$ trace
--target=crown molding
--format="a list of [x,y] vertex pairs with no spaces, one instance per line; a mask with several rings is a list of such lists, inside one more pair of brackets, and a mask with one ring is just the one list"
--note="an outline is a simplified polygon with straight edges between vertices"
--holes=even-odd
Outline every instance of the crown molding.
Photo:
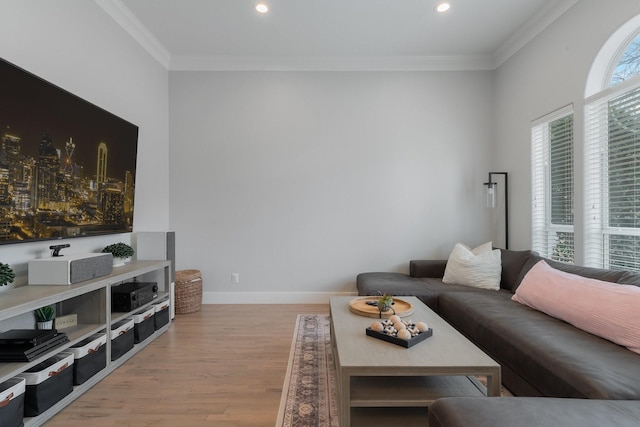
[[490,56],[471,56],[393,57],[303,57],[298,56],[288,57],[236,57],[232,56],[218,57],[171,57],[169,69],[173,71],[315,71],[452,71],[475,70],[489,70],[493,68],[493,63]]
[[109,15],[128,33],[133,37],[135,41],[139,44],[155,59],[168,70],[171,56],[169,52],[157,39],[120,0],[93,0]]
[[109,15],[151,55],[168,70],[173,71],[357,71],[445,71],[490,70],[496,69],[531,41],[580,0],[561,0],[557,3],[550,2],[542,9],[517,32],[490,55],[403,57],[388,56],[384,57],[304,57],[298,56],[286,57],[230,56],[173,56],[120,0],[93,0]]
[[550,2],[537,13],[511,37],[492,53],[494,68],[497,68],[530,42],[561,16],[576,4],[580,0],[563,0],[555,4]]

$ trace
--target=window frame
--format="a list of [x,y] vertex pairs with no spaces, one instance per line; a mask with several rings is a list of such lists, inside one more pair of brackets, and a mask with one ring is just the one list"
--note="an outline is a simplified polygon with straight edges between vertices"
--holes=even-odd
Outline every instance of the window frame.
[[633,75],[624,77],[620,77],[618,81],[614,82],[613,80],[616,74],[621,61],[632,46],[640,44],[640,28],[634,32],[630,34],[620,46],[615,55],[613,56],[607,72],[605,76],[607,77],[604,87],[615,87],[633,78],[640,75],[640,64],[637,69],[638,73]]
[[[609,102],[615,99],[640,90],[640,74],[608,88],[590,97],[585,100],[584,123],[585,134],[584,165],[585,176],[584,191],[584,210],[585,214],[584,235],[584,255],[585,265],[593,267],[611,269],[612,265],[610,248],[612,235],[640,237],[640,227],[622,227],[610,225],[610,197],[609,190],[611,173],[609,169]],[[640,270],[640,267],[618,266],[614,264],[612,268],[634,270]]]
[[[575,263],[575,215],[572,220],[572,224],[557,224],[552,221],[552,206],[551,147],[550,127],[553,122],[572,116],[572,125],[570,142],[572,158],[570,168],[572,188],[572,211],[575,211],[575,152],[574,147],[575,127],[574,105],[570,104],[531,122],[531,157],[532,161],[531,168],[532,190],[531,208],[532,222],[532,249],[539,252],[544,257],[553,258],[554,249],[558,247],[558,233],[572,233],[571,249],[572,253],[570,263]],[[564,258],[557,260],[567,262]]]

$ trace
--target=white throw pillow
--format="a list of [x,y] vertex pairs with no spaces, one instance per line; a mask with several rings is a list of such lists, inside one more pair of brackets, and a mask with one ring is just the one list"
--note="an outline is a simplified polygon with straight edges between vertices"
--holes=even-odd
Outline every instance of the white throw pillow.
[[492,242],[488,242],[484,244],[472,249],[460,243],[456,244],[449,257],[447,262],[443,279],[443,283],[461,285],[493,290],[499,290],[501,278],[501,253],[499,249],[492,250]]

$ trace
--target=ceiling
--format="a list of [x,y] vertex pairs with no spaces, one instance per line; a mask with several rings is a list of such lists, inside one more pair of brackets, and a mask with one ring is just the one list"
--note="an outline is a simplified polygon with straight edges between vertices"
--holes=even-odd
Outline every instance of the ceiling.
[[435,0],[265,0],[271,10],[265,15],[258,14],[254,9],[257,0],[94,0],[169,70],[310,69],[369,69],[373,70],[438,69],[493,69],[502,63],[575,4],[578,0],[450,0],[451,9],[443,15],[434,11]]

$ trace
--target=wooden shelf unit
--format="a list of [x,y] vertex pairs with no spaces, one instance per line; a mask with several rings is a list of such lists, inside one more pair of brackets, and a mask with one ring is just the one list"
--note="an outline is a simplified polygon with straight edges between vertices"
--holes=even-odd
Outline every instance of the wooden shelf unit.
[[[68,335],[70,342],[60,346],[30,362],[0,363],[0,383],[5,381],[86,338],[96,333],[106,333],[109,339],[110,327],[113,323],[162,299],[169,299],[170,303],[169,311],[173,313],[174,297],[171,291],[171,263],[167,261],[132,261],[124,266],[113,268],[113,272],[109,275],[70,285],[29,285],[0,293],[0,332],[12,329],[35,329],[34,309],[48,305],[55,305],[57,316],[74,313],[78,315],[78,325],[61,330]],[[134,345],[134,348],[115,361],[111,361],[111,341],[107,338],[106,351],[106,367],[80,386],[75,386],[73,392],[37,417],[28,417],[24,419],[24,427],[39,426],[77,398],[171,327],[171,318],[169,323],[158,330],[151,336],[140,343]],[[111,287],[134,279],[141,281],[157,281],[159,290],[158,298],[128,313],[111,312]]]

